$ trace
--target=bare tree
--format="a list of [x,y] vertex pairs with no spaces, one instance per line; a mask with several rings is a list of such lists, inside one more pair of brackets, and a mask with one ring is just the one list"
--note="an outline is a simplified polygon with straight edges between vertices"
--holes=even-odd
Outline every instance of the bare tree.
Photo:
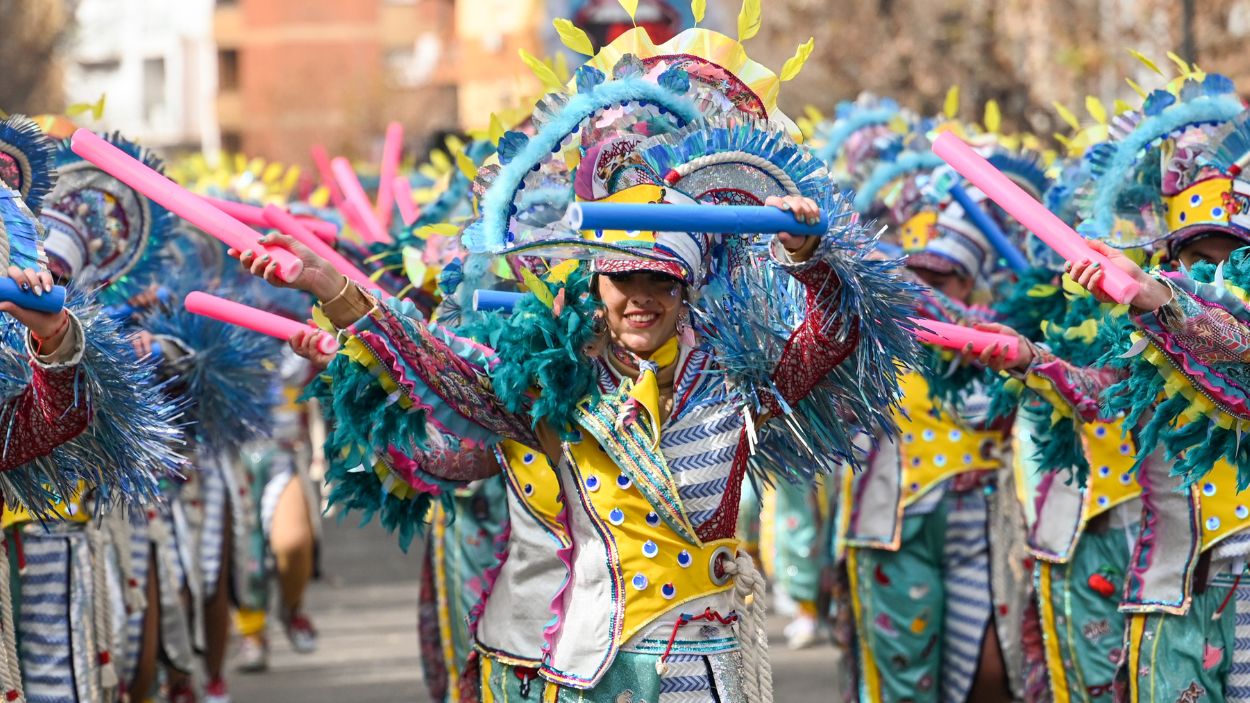
[[0,0],[0,110],[33,114],[61,111],[65,108],[61,72],[57,59],[71,27],[75,3],[70,0]]
[[[1150,88],[1159,84],[1142,78],[1142,69],[1126,50],[1138,49],[1170,68],[1164,54],[1180,46],[1179,20],[1170,0],[851,0],[785,0],[769,4],[761,33],[746,45],[752,56],[777,69],[800,42],[814,36],[817,47],[802,74],[782,92],[782,108],[794,116],[808,103],[828,113],[837,102],[867,90],[892,97],[925,114],[937,114],[949,87],[960,85],[963,118],[980,119],[985,102],[992,98],[1001,105],[1004,129],[1028,128],[1044,134],[1063,128],[1050,106],[1057,101],[1080,111],[1087,94],[1108,100],[1132,95],[1123,78],[1132,77]],[[1203,58],[1202,30],[1210,21],[1205,10],[1199,17],[1199,60]],[[1220,0],[1219,5],[1250,4],[1242,0]]]

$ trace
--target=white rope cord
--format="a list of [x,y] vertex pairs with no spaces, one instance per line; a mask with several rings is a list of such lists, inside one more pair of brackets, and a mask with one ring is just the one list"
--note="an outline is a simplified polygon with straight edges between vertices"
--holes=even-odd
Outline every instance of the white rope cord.
[[739,551],[735,559],[724,562],[725,572],[734,578],[735,605],[740,617],[737,629],[744,663],[743,680],[747,703],[773,703],[773,693],[771,665],[768,655],[768,646],[764,620],[765,612],[766,581],[755,567],[751,556],[744,551]]
[[752,153],[741,151],[727,151],[702,156],[675,167],[673,171],[683,178],[700,169],[711,166],[733,163],[743,163],[762,170],[777,181],[788,195],[801,195],[800,191],[791,177],[781,168],[767,159]]
[[13,608],[11,588],[11,567],[7,549],[16,548],[6,534],[4,540],[6,549],[0,556],[0,675],[4,679],[2,683],[5,701],[12,703],[24,703],[25,699],[21,676],[20,657],[17,650],[16,635],[16,623]]
[[109,543],[107,529],[99,520],[92,522],[87,528],[88,542],[92,572],[92,590],[90,605],[93,617],[95,652],[95,664],[98,668],[98,680],[105,699],[111,699],[119,686],[120,680],[113,661],[112,648],[113,640],[112,607],[107,580],[107,560]]
[[135,577],[135,566],[132,553],[133,543],[135,536],[133,526],[124,514],[120,515],[110,515],[105,524],[109,532],[109,536],[117,552],[119,569],[123,583],[123,599],[127,615],[142,612],[146,606],[146,589]]

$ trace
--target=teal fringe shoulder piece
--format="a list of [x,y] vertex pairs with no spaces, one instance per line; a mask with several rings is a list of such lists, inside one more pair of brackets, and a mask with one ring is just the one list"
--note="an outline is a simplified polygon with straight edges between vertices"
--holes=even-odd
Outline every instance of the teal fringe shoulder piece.
[[[1126,378],[1106,391],[1104,401],[1112,411],[1126,413],[1128,426],[1139,426],[1137,466],[1156,449],[1162,449],[1166,459],[1172,463],[1172,475],[1183,477],[1186,486],[1201,480],[1221,458],[1236,467],[1239,492],[1250,486],[1250,443],[1242,440],[1246,421],[1211,404],[1224,392],[1230,397],[1244,397],[1250,384],[1245,364],[1239,361],[1207,363],[1186,357],[1184,371],[1155,345],[1129,336],[1137,329],[1126,317],[1123,324],[1101,328],[1099,346],[1109,350],[1101,360],[1107,365],[1126,370]],[[1245,287],[1250,280],[1250,249],[1240,249],[1220,267],[1202,262],[1187,272],[1187,278],[1171,278],[1178,287],[1221,306],[1244,324],[1250,323],[1250,309],[1224,285],[1226,281]],[[1189,374],[1204,377],[1206,386],[1198,388]],[[1195,403],[1200,408],[1198,417],[1191,420]]]
[[458,334],[468,337],[494,350],[496,356],[489,372],[494,391],[511,413],[528,413],[534,426],[544,423],[562,432],[574,427],[575,410],[584,400],[597,401],[599,397],[598,369],[585,351],[596,343],[595,318],[602,305],[589,289],[593,276],[584,263],[563,284],[551,285],[547,294],[554,298],[563,289],[563,308],[557,316],[554,309],[532,292],[520,299],[510,315],[495,313],[477,315],[458,330]]

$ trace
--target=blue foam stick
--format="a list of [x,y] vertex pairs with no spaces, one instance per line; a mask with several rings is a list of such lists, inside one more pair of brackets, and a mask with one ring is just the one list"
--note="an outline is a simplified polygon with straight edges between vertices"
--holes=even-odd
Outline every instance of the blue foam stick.
[[570,205],[565,221],[575,230],[625,230],[716,233],[729,234],[773,234],[784,231],[796,235],[815,236],[824,235],[828,227],[827,217],[823,212],[818,223],[812,226],[798,221],[791,212],[767,206],[649,204],[585,202]]
[[63,309],[67,291],[61,286],[54,286],[51,292],[38,295],[28,290],[22,290],[16,281],[7,277],[0,277],[0,301],[12,302],[21,307],[29,310],[48,313],[57,313]]
[[905,252],[902,247],[892,243],[883,241],[878,241],[876,244],[876,249],[891,258],[898,258],[903,256]]
[[[120,304],[122,305],[109,306],[105,308],[105,313],[114,319],[119,321],[126,320],[142,311],[129,304]],[[170,293],[167,288],[162,287],[157,290],[158,300],[164,305],[169,305]]]
[[496,311],[511,312],[518,301],[523,297],[522,293],[506,291],[501,291],[486,289],[476,289],[473,296],[473,310],[478,311]]
[[960,205],[969,221],[980,230],[992,246],[1012,270],[1019,274],[1027,270],[1029,266],[1027,259],[1009,240],[1006,235],[998,225],[979,204],[973,201],[961,184],[955,184],[950,188],[950,193],[954,200]]

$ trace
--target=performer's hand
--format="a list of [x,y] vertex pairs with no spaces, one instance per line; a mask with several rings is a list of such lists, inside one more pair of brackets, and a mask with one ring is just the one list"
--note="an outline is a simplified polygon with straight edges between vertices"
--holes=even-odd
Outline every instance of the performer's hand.
[[333,266],[297,240],[284,234],[270,233],[261,237],[257,244],[266,246],[275,245],[286,249],[296,254],[303,264],[303,269],[295,281],[287,283],[277,276],[277,263],[259,247],[242,251],[231,248],[227,254],[239,259],[244,268],[274,286],[294,288],[310,293],[322,301],[331,300],[344,289],[345,279]]
[[298,355],[306,359],[318,370],[325,370],[336,355],[321,352],[318,346],[319,341],[328,333],[314,328],[308,328],[297,332],[288,339],[291,349]]
[[1028,368],[1035,356],[1033,347],[1030,341],[1008,326],[995,323],[977,323],[973,327],[979,330],[1014,336],[1017,340],[1017,354],[1015,358],[1008,360],[1007,355],[1007,347],[997,344],[991,345],[985,349],[978,355],[974,355],[971,344],[966,345],[960,354],[966,363],[974,361],[997,372],[1008,370],[1024,370]]
[[[820,221],[820,209],[817,203],[809,198],[798,196],[771,196],[765,200],[765,205],[792,212],[796,220],[808,224],[814,224]],[[776,237],[795,260],[802,261],[810,257],[821,237],[816,236],[794,235],[786,232],[779,232]]]
[[[1089,244],[1094,250],[1104,254],[1113,265],[1130,275],[1140,286],[1140,290],[1129,303],[1135,308],[1142,311],[1153,311],[1170,300],[1171,292],[1169,288],[1144,271],[1121,251],[1097,240],[1090,240]],[[1106,274],[1099,263],[1086,259],[1066,265],[1072,279],[1088,291],[1101,303],[1116,303],[1101,288],[1100,284]]]
[[130,337],[136,356],[141,359],[151,355],[152,351],[152,345],[154,341],[154,337],[148,330],[137,330]]
[[153,283],[145,290],[131,297],[128,301],[129,305],[136,309],[145,309],[153,307],[159,304],[159,284]]
[[[29,329],[39,342],[39,352],[46,355],[56,351],[69,328],[68,312],[64,310],[57,313],[47,313],[22,308],[13,302],[0,302],[0,313],[8,314]],[[52,276],[47,272],[9,266],[7,275],[12,279],[24,290],[33,291],[37,296],[52,291]]]

